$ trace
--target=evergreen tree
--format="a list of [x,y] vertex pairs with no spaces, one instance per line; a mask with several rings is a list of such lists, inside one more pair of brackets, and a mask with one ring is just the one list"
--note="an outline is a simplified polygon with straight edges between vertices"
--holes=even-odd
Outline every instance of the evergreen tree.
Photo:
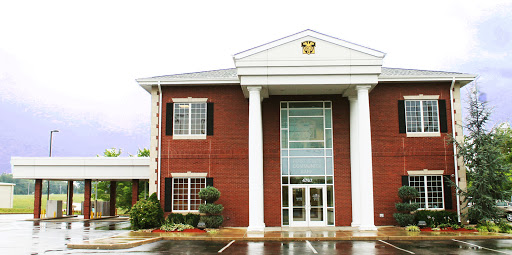
[[463,158],[466,167],[467,175],[467,191],[459,190],[464,197],[466,202],[472,205],[468,209],[468,216],[471,221],[494,220],[500,218],[496,206],[496,201],[505,199],[509,196],[508,189],[510,181],[508,177],[509,170],[500,149],[503,142],[503,136],[498,133],[493,129],[487,130],[486,125],[490,119],[491,112],[492,112],[484,98],[480,93],[478,87],[474,85],[468,94],[469,104],[465,127],[467,134],[461,144],[453,140],[457,147],[459,156]]

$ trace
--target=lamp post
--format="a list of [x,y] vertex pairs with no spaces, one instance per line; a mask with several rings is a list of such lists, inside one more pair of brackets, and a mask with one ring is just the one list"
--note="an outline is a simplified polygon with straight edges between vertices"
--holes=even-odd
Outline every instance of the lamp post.
[[[55,132],[59,132],[59,130],[51,130],[50,133],[50,140],[49,153],[49,157],[52,157],[52,143],[53,133]],[[47,183],[47,201],[49,200],[50,192],[50,180],[48,180]]]

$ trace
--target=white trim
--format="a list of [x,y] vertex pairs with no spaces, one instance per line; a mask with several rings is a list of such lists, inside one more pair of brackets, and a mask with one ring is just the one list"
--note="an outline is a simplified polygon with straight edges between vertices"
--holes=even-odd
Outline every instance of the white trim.
[[418,94],[420,95],[408,96],[403,96],[404,100],[437,100],[439,99],[439,95],[428,95]]
[[206,103],[208,99],[209,98],[195,98],[190,97],[186,98],[172,98],[172,101],[175,103]]
[[408,132],[407,135],[407,137],[439,137],[441,136],[440,132],[429,133],[425,132]]
[[202,135],[173,135],[173,140],[186,140],[184,139],[195,140],[193,139],[198,140],[203,139],[203,140],[207,138],[206,134]]
[[206,177],[207,175],[207,173],[193,173],[189,171],[185,173],[171,173],[171,177],[176,178],[197,178]]
[[[454,99],[453,92],[456,79],[454,76],[450,87],[450,109],[452,128],[452,135],[455,140],[457,139],[456,132],[455,118]],[[459,187],[458,164],[457,148],[456,143],[451,143],[453,144],[454,162],[454,167],[455,181],[456,187]],[[456,201],[457,201],[456,205],[457,211],[458,221],[461,222],[461,216],[460,203],[461,205],[460,199],[459,192],[456,192]]]
[[413,175],[444,175],[444,170],[434,170],[422,169],[424,170],[419,170],[407,171],[408,175],[412,176]]
[[299,39],[305,37],[309,36],[338,45],[354,50],[371,55],[376,57],[383,58],[386,54],[382,52],[353,43],[333,37],[308,29],[291,35],[247,50],[237,53],[233,55],[233,59],[236,60],[241,59],[254,54],[285,44]]

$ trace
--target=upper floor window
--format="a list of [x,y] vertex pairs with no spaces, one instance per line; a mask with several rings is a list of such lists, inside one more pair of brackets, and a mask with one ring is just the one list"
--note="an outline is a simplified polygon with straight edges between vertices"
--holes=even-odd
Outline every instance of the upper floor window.
[[191,136],[197,135],[204,136],[206,135],[206,131],[207,107],[207,103],[174,103],[174,135],[178,136],[182,135]]
[[438,100],[406,100],[405,103],[406,127],[407,133],[439,133],[439,119]]

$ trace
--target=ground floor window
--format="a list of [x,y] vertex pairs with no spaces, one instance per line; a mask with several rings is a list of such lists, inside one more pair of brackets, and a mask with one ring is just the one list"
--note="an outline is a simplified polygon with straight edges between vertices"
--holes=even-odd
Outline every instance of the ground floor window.
[[444,209],[443,184],[443,175],[425,175],[423,176],[409,176],[409,186],[415,187],[419,191],[420,195],[413,201],[419,204],[419,208],[424,209]]
[[201,189],[206,187],[206,178],[172,178],[173,185],[173,201],[173,211],[198,211],[199,206],[202,202],[198,194]]

